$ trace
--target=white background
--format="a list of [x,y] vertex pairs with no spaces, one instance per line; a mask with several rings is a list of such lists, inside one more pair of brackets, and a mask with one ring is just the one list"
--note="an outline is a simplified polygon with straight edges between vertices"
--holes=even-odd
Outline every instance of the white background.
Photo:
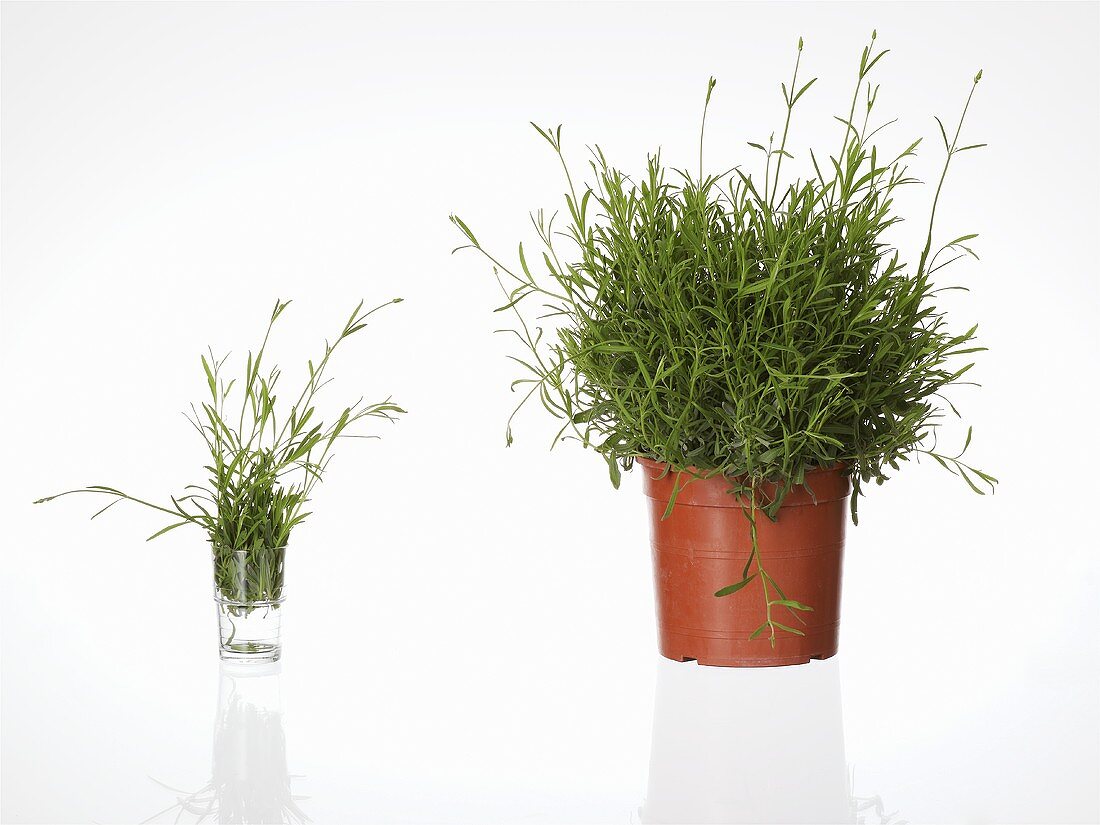
[[[175,802],[151,777],[190,791],[209,781],[219,681],[209,564],[202,535],[181,529],[145,545],[159,518],[123,504],[89,525],[96,501],[73,498],[36,508],[30,500],[68,487],[101,482],[163,499],[201,475],[202,446],[179,413],[205,390],[197,354],[208,345],[242,354],[256,342],[275,298],[294,298],[272,349],[292,381],[357,301],[406,297],[338,355],[330,401],[391,394],[411,412],[379,440],[345,445],[292,544],[281,677],[288,767],[314,821],[634,821],[644,818],[826,818],[783,807],[800,792],[788,777],[842,768],[856,798],[879,797],[895,821],[1097,821],[1100,745],[1094,447],[1098,197],[1098,13],[1096,4],[668,5],[26,4],[3,6],[3,368],[2,803],[5,822],[141,821]],[[859,51],[873,26],[892,53],[881,64],[880,112],[902,118],[883,138],[892,149],[926,136],[914,173],[934,181],[943,156],[932,114],[954,120],[976,69],[985,69],[963,137],[991,147],[959,156],[940,211],[941,240],[976,231],[982,261],[956,264],[948,278],[973,290],[947,295],[956,329],[981,321],[980,388],[952,396],[976,429],[971,458],[1002,480],[996,496],[979,498],[933,465],[914,466],[866,498],[847,550],[841,654],[836,661],[764,673],[671,665],[656,656],[645,509],[635,477],[613,492],[600,459],[569,445],[547,452],[554,425],[534,408],[519,420],[512,449],[502,443],[512,369],[489,270],[473,253],[450,256],[461,240],[446,216],[457,210],[490,248],[510,257],[533,208],[557,206],[563,184],[552,154],[526,123],[565,124],[566,150],[579,169],[589,142],[633,170],[659,145],[674,165],[693,165],[706,77],[719,78],[708,129],[708,166],[756,161],[745,144],[782,125],[779,88],[803,35],[805,77],[821,76],[795,115],[794,152],[835,145]],[[928,185],[904,194],[897,242],[915,258],[931,194]]]

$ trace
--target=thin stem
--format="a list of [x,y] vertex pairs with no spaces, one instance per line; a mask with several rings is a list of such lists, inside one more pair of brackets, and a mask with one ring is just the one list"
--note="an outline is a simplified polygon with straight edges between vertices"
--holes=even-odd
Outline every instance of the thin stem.
[[955,153],[962,126],[978,83],[981,78],[981,72],[979,71],[972,84],[957,125],[953,139],[947,149],[947,153],[943,168],[936,189],[930,213],[926,243],[922,251],[918,268],[918,275],[924,275],[925,273],[927,259],[931,249],[934,225],[937,208],[951,160]]
[[772,200],[779,187],[781,165],[786,148],[791,119],[797,91],[797,81],[803,44],[800,37],[794,70],[792,75],[791,84],[786,96],[787,109],[775,172],[775,180],[772,192]]

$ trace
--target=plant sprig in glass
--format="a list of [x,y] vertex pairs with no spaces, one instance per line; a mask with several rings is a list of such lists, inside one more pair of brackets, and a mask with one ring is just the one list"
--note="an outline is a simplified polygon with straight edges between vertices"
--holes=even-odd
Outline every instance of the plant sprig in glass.
[[284,414],[278,392],[281,373],[279,366],[265,367],[265,352],[274,326],[291,301],[276,301],[259,349],[248,353],[243,376],[226,379],[228,356],[217,359],[212,350],[200,357],[209,396],[185,414],[211,455],[205,483],[188,485],[183,495],[169,497],[170,504],[158,504],[107,485],[91,485],[37,500],[38,504],[76,493],[102,495],[114,499],[91,517],[96,518],[121,501],[133,502],[173,517],[173,521],[148,537],[150,541],[186,524],[204,529],[213,550],[216,588],[225,599],[249,603],[279,600],[283,589],[283,555],[292,531],[312,513],[304,509],[332,460],[334,446],[340,438],[375,438],[357,431],[368,418],[392,420],[406,411],[388,399],[370,404],[361,399],[343,409],[334,421],[322,421],[317,406],[318,393],[333,379],[326,376],[334,352],[346,340],[367,326],[367,318],[384,307],[402,300],[398,298],[364,312],[361,300],[333,342],[327,342],[318,361],[308,360],[308,380]]

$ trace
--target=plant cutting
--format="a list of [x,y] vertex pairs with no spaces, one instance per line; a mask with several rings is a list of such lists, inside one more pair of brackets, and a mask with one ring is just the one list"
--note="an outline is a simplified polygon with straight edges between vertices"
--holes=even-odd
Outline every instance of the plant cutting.
[[367,318],[384,307],[402,301],[400,297],[365,312],[360,301],[332,343],[326,341],[322,356],[307,363],[308,377],[288,408],[280,400],[281,368],[265,364],[265,352],[274,326],[291,302],[276,301],[259,349],[249,352],[240,378],[227,378],[229,355],[217,359],[211,349],[201,359],[208,396],[184,415],[202,439],[209,456],[204,482],[187,486],[184,493],[161,505],[110,486],[92,485],[40,499],[37,504],[74,494],[92,494],[112,499],[91,517],[95,518],[123,500],[133,502],[171,517],[170,522],[147,538],[148,542],[187,524],[204,530],[212,550],[215,593],[219,619],[221,658],[257,661],[279,660],[286,552],[292,531],[312,514],[305,509],[334,456],[333,449],[340,438],[374,438],[359,431],[368,418],[392,420],[405,411],[388,399],[374,403],[356,402],[344,408],[333,420],[324,421],[317,405],[319,392],[332,380],[327,374],[332,356],[343,342],[367,326]]
[[587,181],[575,178],[565,158],[560,128],[534,127],[555,153],[565,173],[565,227],[542,210],[531,215],[540,248],[534,257],[522,243],[514,267],[485,249],[462,218],[450,217],[471,247],[489,259],[505,297],[497,311],[512,313],[522,375],[512,385],[524,392],[505,429],[510,444],[515,414],[533,397],[562,424],[553,442],[574,439],[603,456],[616,488],[623,471],[640,464],[650,502],[660,647],[667,658],[740,666],[792,664],[833,655],[837,649],[845,511],[857,522],[859,499],[871,481],[881,485],[904,462],[926,458],[959,476],[978,494],[992,489],[997,479],[964,461],[972,430],[959,451],[943,451],[936,442],[946,409],[958,415],[945,393],[966,381],[978,327],[952,333],[934,280],[943,268],[972,253],[970,233],[936,244],[935,217],[948,170],[957,156],[985,144],[964,144],[962,126],[981,72],[975,76],[953,129],[936,118],[944,153],[922,247],[913,264],[886,237],[899,220],[894,199],[900,189],[918,182],[907,169],[922,140],[884,149],[884,124],[872,125],[879,88],[870,78],[885,54],[874,33],[861,54],[854,91],[841,116],[834,152],[794,151],[792,125],[796,105],[817,81],[801,77],[802,39],[790,79],[781,84],[785,119],[779,137],[747,144],[760,157],[762,169],[706,173],[703,158],[706,118],[716,83],[710,78],[703,107],[698,169],[670,169],[656,152],[638,176],[626,173],[594,146]]

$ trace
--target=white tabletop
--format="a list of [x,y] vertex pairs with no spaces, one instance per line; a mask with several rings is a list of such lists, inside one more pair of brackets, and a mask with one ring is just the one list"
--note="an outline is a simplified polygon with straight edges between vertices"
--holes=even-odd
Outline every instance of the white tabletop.
[[436,660],[372,655],[370,639],[346,646],[334,638],[307,638],[305,616],[295,623],[290,600],[285,659],[273,665],[218,665],[212,612],[189,648],[156,647],[148,636],[127,654],[127,634],[143,626],[138,607],[132,626],[118,626],[99,654],[72,648],[64,636],[38,640],[56,655],[42,658],[21,644],[5,649],[4,720],[4,818],[10,822],[341,822],[1090,822],[1098,814],[1096,710],[1065,669],[1061,677],[1007,685],[994,668],[910,678],[902,659],[871,659],[859,649],[807,666],[750,670],[709,668],[639,654],[545,658],[493,652],[481,660],[470,654]]

